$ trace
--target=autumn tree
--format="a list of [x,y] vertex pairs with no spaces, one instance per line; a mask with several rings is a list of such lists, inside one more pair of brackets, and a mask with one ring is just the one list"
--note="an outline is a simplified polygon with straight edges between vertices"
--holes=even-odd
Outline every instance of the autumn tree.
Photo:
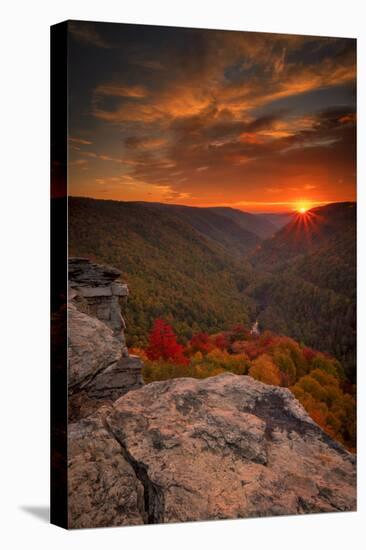
[[215,341],[215,346],[221,350],[227,350],[229,346],[229,340],[227,336],[223,333],[220,333],[216,335],[215,338],[214,343]]
[[212,343],[208,334],[203,332],[199,332],[201,333],[194,334],[191,339],[189,343],[189,348],[193,353],[200,352],[204,354],[208,353],[214,348],[214,344]]
[[317,354],[313,359],[311,363],[311,370],[319,369],[333,376],[342,380],[345,378],[344,371],[340,363],[334,358],[328,357],[324,354]]
[[[356,437],[356,413],[355,400],[350,394],[344,393],[340,385],[339,379],[322,368],[316,368],[307,375],[301,378],[295,385],[291,387],[291,390],[307,411],[312,418],[330,435],[351,449],[354,449]],[[323,367],[323,363],[319,361],[318,365]]]
[[288,387],[296,382],[296,367],[289,353],[282,350],[276,350],[273,356],[273,360],[275,364],[278,368],[281,374],[281,385]]
[[184,355],[184,349],[182,345],[178,343],[172,327],[162,319],[156,319],[149,336],[149,344],[146,350],[147,357],[151,360],[156,360],[161,359],[183,365],[188,363],[187,359]]
[[264,354],[259,357],[252,362],[252,365],[249,370],[249,375],[254,378],[258,380],[267,384],[276,385],[280,385],[281,381],[281,377],[280,372],[278,368],[274,363],[272,359],[269,355]]

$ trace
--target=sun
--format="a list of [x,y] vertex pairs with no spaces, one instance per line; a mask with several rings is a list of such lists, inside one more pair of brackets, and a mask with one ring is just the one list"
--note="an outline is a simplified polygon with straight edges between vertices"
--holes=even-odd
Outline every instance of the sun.
[[304,202],[300,202],[295,205],[295,211],[299,214],[304,214],[308,211],[310,207],[309,204],[308,204]]

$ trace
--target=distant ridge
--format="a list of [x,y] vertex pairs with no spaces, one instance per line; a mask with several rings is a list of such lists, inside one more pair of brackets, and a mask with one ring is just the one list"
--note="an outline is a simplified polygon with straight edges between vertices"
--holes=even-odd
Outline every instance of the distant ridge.
[[289,221],[291,214],[256,214],[225,206],[204,207],[162,203],[158,202],[140,201],[111,201],[107,199],[96,199],[84,197],[69,197],[73,199],[80,199],[97,200],[141,206],[146,208],[163,210],[172,213],[201,233],[202,235],[226,246],[234,245],[237,253],[246,253],[248,249],[258,244],[258,238],[261,240],[272,236],[275,232]]

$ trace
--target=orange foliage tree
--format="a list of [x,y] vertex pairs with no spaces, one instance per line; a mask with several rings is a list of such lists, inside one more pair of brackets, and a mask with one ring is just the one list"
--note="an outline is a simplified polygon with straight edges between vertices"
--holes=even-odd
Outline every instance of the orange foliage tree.
[[249,370],[249,375],[254,378],[258,380],[267,384],[276,385],[280,385],[281,381],[281,377],[280,372],[278,368],[274,363],[272,359],[269,355],[263,354],[252,362],[252,365]]

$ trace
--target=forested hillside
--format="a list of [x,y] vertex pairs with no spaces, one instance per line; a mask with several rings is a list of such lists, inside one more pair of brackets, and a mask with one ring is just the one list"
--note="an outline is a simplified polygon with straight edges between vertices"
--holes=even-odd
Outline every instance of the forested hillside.
[[278,226],[274,223],[265,215],[252,214],[236,209],[228,207],[211,207],[209,210],[234,221],[239,226],[263,239],[267,238],[273,235],[285,222],[282,225]]
[[251,258],[256,274],[252,284],[247,287],[246,294],[254,299],[258,305],[259,319],[261,326],[293,337],[323,351],[328,351],[342,361],[350,378],[354,381],[355,371],[356,261],[356,209],[354,203],[341,203],[313,209],[304,215],[298,215],[271,239],[265,241]]
[[[228,329],[238,323],[249,324],[258,318],[261,331],[266,329],[295,338],[301,343],[332,354],[341,361],[350,380],[355,381],[355,203],[334,204],[314,209],[302,215],[280,215],[277,221],[227,208],[199,208],[138,202],[133,203],[76,198],[69,198],[69,255],[85,256],[100,262],[108,263],[120,269],[130,288],[130,297],[125,312],[128,324],[129,345],[146,346],[147,336],[156,318],[164,318],[172,325],[182,343],[186,343],[193,333],[203,331],[210,333]],[[282,224],[289,219],[288,223],[276,232],[274,223]]]
[[160,212],[170,215],[196,231],[202,237],[209,242],[214,244],[216,249],[219,248],[234,258],[241,259],[250,252],[254,250],[264,237],[274,234],[276,230],[274,226],[265,220],[258,219],[253,215],[229,208],[204,208],[156,203],[141,202],[139,203],[131,203],[154,212],[159,216]]
[[191,337],[192,333],[199,330],[216,331],[218,327],[225,329],[236,323],[248,323],[253,315],[250,299],[241,292],[252,279],[250,265],[243,260],[238,261],[222,246],[222,241],[216,242],[194,229],[193,224],[186,223],[170,211],[156,207],[146,207],[145,203],[129,203],[78,198],[69,198],[69,254],[76,256],[85,256],[102,263],[107,263],[120,269],[131,291],[125,313],[128,326],[129,345],[144,345],[150,328],[157,317],[163,317],[171,323],[183,341]]

